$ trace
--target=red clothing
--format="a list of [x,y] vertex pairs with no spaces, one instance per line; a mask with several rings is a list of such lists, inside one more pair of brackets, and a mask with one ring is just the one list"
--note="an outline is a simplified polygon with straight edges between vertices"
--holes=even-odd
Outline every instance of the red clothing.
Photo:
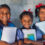
[[45,41],[44,44],[45,45]]

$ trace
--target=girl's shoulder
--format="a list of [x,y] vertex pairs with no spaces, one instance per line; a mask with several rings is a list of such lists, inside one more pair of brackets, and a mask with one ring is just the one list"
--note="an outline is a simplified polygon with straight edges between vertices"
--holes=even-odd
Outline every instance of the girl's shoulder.
[[8,22],[8,26],[12,27],[16,27],[15,26],[12,22]]
[[43,34],[43,33],[40,29],[39,27],[38,27],[34,24],[32,28],[36,30],[36,32],[40,33],[38,34]]

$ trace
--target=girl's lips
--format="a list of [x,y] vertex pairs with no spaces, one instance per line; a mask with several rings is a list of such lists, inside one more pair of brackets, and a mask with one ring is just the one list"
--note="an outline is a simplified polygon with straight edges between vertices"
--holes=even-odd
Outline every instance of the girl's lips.
[[27,28],[31,26],[27,25],[25,25],[26,28],[27,26]]

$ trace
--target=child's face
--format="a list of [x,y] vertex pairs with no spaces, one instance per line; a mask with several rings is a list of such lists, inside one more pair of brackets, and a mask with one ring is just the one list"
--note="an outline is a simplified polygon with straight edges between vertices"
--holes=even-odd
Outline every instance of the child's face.
[[3,22],[7,22],[9,20],[10,16],[10,10],[9,12],[8,8],[4,7],[5,8],[0,8],[0,18],[1,16],[0,20]]
[[45,8],[41,8],[39,14],[40,21],[45,21]]
[[24,27],[26,28],[30,28],[30,27],[32,24],[32,18],[31,20],[30,16],[26,15],[25,14],[22,18],[21,22]]

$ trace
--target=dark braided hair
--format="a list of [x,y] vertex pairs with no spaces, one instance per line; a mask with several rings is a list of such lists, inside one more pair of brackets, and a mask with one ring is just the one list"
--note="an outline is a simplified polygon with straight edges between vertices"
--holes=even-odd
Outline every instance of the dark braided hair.
[[33,19],[33,14],[31,12],[27,11],[23,12],[20,14],[20,20],[21,18],[22,20],[23,16],[28,15],[30,18],[31,16],[32,21]]
[[0,4],[0,8],[6,8],[4,7],[8,8],[9,12],[10,11],[10,7],[6,4],[2,4],[1,6]]
[[40,7],[35,9],[35,16],[36,18],[39,14],[41,8],[45,8],[45,6],[40,6]]

